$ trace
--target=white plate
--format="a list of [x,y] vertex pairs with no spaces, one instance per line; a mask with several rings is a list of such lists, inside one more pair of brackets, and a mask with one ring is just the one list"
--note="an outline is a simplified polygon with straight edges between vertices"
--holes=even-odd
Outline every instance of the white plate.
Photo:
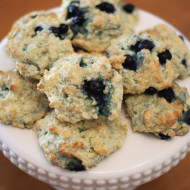
[[[0,130],[1,148],[6,156],[15,164],[20,168],[35,177],[54,186],[61,187],[67,189],[84,189],[84,187],[90,187],[86,189],[108,189],[113,190],[126,189],[130,187],[134,187],[151,180],[167,171],[172,167],[177,164],[179,160],[183,158],[189,150],[190,142],[190,133],[183,137],[176,137],[169,141],[163,141],[153,136],[133,132],[130,126],[130,122],[126,119],[128,126],[128,133],[126,139],[122,148],[105,159],[96,167],[84,172],[70,172],[56,166],[52,166],[46,159],[41,149],[38,144],[37,137],[34,130],[12,128],[14,127],[0,124]],[[149,13],[140,10],[140,20],[136,28],[137,32],[161,23],[169,24],[159,18]],[[0,70],[7,70],[15,66],[14,62],[8,57],[4,51],[3,47],[6,40],[4,39],[0,45]],[[182,81],[179,81],[180,85],[187,87],[190,93],[190,77]],[[189,42],[185,40],[189,46]]]

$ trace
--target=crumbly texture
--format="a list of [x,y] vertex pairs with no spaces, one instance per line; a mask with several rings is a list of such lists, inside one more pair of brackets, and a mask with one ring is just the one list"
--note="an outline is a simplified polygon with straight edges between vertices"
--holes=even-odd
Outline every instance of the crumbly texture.
[[133,13],[129,14],[124,12],[122,8],[121,1],[119,0],[105,0],[107,1],[99,0],[82,0],[78,1],[68,0],[64,0],[60,12],[60,18],[70,25],[71,30],[72,30],[74,35],[72,40],[72,44],[77,47],[83,48],[89,52],[104,52],[110,44],[111,40],[118,37],[124,33],[133,33],[133,28],[136,23],[138,19],[138,11],[135,9]]
[[68,123],[64,122],[62,123],[57,120],[53,111],[47,115],[44,119],[42,119],[36,123],[37,132],[39,140],[39,143],[45,154],[47,158],[51,163],[59,166],[66,169],[76,171],[86,170],[96,165],[111,153],[116,151],[123,144],[127,131],[127,127],[124,121],[120,119],[110,121],[103,117],[96,120],[86,121],[82,121],[75,124]]
[[[172,64],[171,60],[166,60],[166,63],[163,65],[160,64],[158,54],[167,50],[167,46],[160,40],[146,33],[139,34],[124,35],[117,39],[113,41],[112,45],[107,49],[107,54],[109,55],[111,63],[114,69],[118,70],[118,72],[122,75],[123,79],[124,87],[124,94],[140,94],[150,87],[153,87],[159,90],[172,86],[172,83],[175,77],[174,71],[172,68]],[[143,48],[143,46],[147,46],[147,48]]]
[[97,119],[99,115],[103,115],[110,120],[112,120],[119,117],[123,95],[123,88],[122,77],[118,73],[118,72],[111,68],[111,65],[108,59],[104,56],[99,57],[88,55],[77,54],[73,54],[56,62],[53,67],[50,71],[46,71],[43,77],[38,85],[38,89],[39,89],[47,95],[50,102],[50,107],[55,109],[56,114],[57,118],[61,121],[65,121],[75,123],[81,120],[88,119]]
[[172,55],[172,60],[171,60],[174,64],[175,74],[175,78],[179,78],[183,79],[190,75],[190,51],[182,36],[178,35],[175,31],[166,25],[160,24],[162,25],[158,25],[153,28],[146,31],[148,33],[163,41],[166,45],[167,44],[168,49],[171,51]]
[[48,100],[46,96],[37,91],[37,84],[36,82],[25,79],[18,73],[14,70],[9,70],[11,71],[4,72],[0,72],[0,119],[3,123],[7,124],[11,124],[16,127],[23,128],[31,128],[33,125],[35,121],[40,119],[45,115],[48,110],[48,104],[49,104]]
[[[11,57],[15,59],[17,64],[17,68],[22,76],[31,78],[36,79],[40,79],[43,74],[45,69],[49,69],[53,64],[56,61],[61,57],[62,57],[74,52],[72,45],[69,39],[72,37],[72,33],[69,29],[65,29],[69,26],[63,24],[57,17],[55,13],[37,12],[33,12],[23,17],[16,22],[7,37],[8,41],[6,45],[6,49],[8,53]],[[60,25],[65,26],[60,29]]]
[[125,101],[126,105],[126,111],[128,115],[132,121],[132,127],[134,131],[146,133],[152,133],[162,138],[166,138],[176,136],[182,136],[188,133],[190,124],[190,97],[186,89],[176,85],[172,88],[174,95],[172,101],[168,102],[167,99],[170,95],[165,92],[164,91],[166,98],[158,96],[159,92],[153,95],[144,94],[126,97]]

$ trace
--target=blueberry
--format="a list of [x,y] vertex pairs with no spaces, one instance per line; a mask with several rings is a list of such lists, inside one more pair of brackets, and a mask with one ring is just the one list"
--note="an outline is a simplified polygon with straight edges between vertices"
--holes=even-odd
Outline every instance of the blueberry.
[[184,37],[181,35],[179,35],[179,39],[180,37],[184,42]]
[[187,66],[187,62],[185,58],[183,61],[182,59],[182,63],[186,68]]
[[170,103],[174,100],[175,96],[174,92],[172,88],[167,88],[169,89],[165,89],[163,90],[158,92],[158,96],[161,98],[164,98]]
[[78,15],[74,17],[73,16],[72,22],[77,25],[80,26],[82,26],[85,21],[85,18],[83,14],[79,15]]
[[110,3],[106,2],[103,2],[101,3],[95,7],[102,11],[106,12],[107,13],[114,13],[116,11],[114,6]]
[[53,26],[48,29],[56,36],[54,37],[58,37],[62,40],[65,38],[61,36],[67,33],[69,29],[68,25],[64,24],[60,24],[60,26],[59,27],[55,27]]
[[171,60],[172,59],[172,55],[169,50],[165,50],[165,51],[158,54],[160,64],[162,65],[166,64],[167,59],[168,60]]
[[139,51],[143,49],[147,49],[151,51],[155,46],[154,46],[153,42],[152,42],[148,40],[142,40],[144,41],[140,41],[140,44],[139,42],[138,47]]
[[93,98],[97,101],[98,101],[103,97],[105,88],[105,85],[104,85],[102,80],[98,79],[89,81],[85,80],[84,82],[84,84],[83,88],[86,93],[89,96],[87,97]]
[[128,13],[133,13],[133,12],[135,8],[135,6],[134,5],[129,3],[130,4],[125,4],[123,7],[124,11]]
[[152,51],[152,50],[155,46],[152,41],[148,40],[140,40],[142,41],[138,41],[134,46],[131,46],[131,50],[135,51],[136,53],[142,50],[143,49],[147,49],[151,51]]
[[86,62],[85,64],[82,58],[79,64],[81,68],[82,67],[86,67],[87,66]]
[[134,58],[130,55],[126,55],[126,58],[123,64],[121,65],[126,69],[136,71],[137,69],[137,63]]
[[152,95],[156,94],[157,92],[157,90],[153,87],[149,87],[149,88],[145,90],[145,94]]
[[106,87],[101,79],[97,79],[89,81],[85,80],[84,82],[83,89],[84,93],[89,97],[87,98],[94,99],[97,103],[97,105],[99,109],[99,115],[103,115],[107,117],[110,115],[110,112],[108,104],[108,100],[110,97],[110,91],[108,94],[104,94],[104,91]]
[[82,164],[82,161],[75,157],[71,157],[73,158],[70,158],[68,162],[66,164],[66,168],[71,171],[81,171],[85,170],[85,168]]
[[110,56],[108,52],[105,52],[104,55],[108,58],[110,58]]
[[59,29],[60,28],[56,27],[53,26],[48,29],[57,37],[59,36]]
[[34,29],[35,33],[40,32],[44,29],[42,28],[44,27],[38,26]]
[[169,140],[171,137],[167,135],[165,135],[161,133],[158,134],[161,139],[164,140]]
[[72,17],[77,16],[80,11],[79,7],[75,6],[77,5],[72,5],[70,6],[69,6],[68,10],[67,19],[72,18]]
[[61,34],[66,34],[67,33],[69,29],[68,25],[64,24],[60,24],[59,29]]
[[34,19],[38,16],[37,13],[36,15],[32,15],[31,18]]
[[184,115],[184,122],[189,125],[190,125],[190,110],[188,110]]

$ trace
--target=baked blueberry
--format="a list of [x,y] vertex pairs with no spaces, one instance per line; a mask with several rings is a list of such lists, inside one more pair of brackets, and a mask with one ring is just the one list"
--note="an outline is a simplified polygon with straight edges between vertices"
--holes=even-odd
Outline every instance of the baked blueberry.
[[97,103],[97,105],[99,109],[99,115],[103,115],[107,117],[109,117],[110,113],[110,111],[107,104],[108,104],[109,98],[109,92],[108,94],[104,94],[105,87],[106,87],[103,83],[103,81],[98,79],[98,80],[85,81],[84,87],[83,88],[85,92],[88,96],[91,99],[95,99]]
[[77,159],[79,158],[73,157],[71,159],[70,158],[66,164],[66,168],[71,171],[81,171],[85,170],[85,168],[82,164],[81,160]]
[[34,19],[37,17],[37,14],[33,15],[32,14],[31,18]]
[[166,64],[167,59],[168,60],[171,60],[172,59],[172,55],[169,50],[165,50],[165,51],[158,54],[160,64],[162,65]]
[[186,59],[184,59],[183,58],[182,63],[185,67],[187,67],[187,63]]
[[104,95],[105,85],[104,85],[102,80],[98,79],[96,79],[94,80],[89,81],[85,80],[84,82],[84,86],[83,88],[85,92],[88,96],[90,98],[94,98],[98,103],[102,101]]
[[169,89],[165,89],[163,90],[158,92],[158,96],[162,98],[164,98],[170,103],[174,100],[175,96],[174,92],[172,88],[167,88]]
[[110,58],[110,56],[108,52],[105,52],[104,55],[108,58]]
[[68,25],[64,24],[60,24],[59,29],[60,33],[63,34],[67,33],[69,29]]
[[157,135],[161,138],[160,139],[164,140],[168,140],[172,138],[171,137],[167,135],[165,135],[161,133],[160,133]]
[[75,5],[72,5],[68,7],[68,10],[67,19],[71,18],[77,15],[81,14],[81,11],[79,7]]
[[178,36],[184,41],[184,37],[181,35]]
[[62,40],[65,38],[61,35],[63,35],[68,32],[69,28],[68,25],[64,24],[60,24],[60,26],[59,27],[55,27],[53,26],[48,29],[56,36],[54,37],[58,37]]
[[86,67],[87,65],[83,60],[82,58],[79,64],[81,68],[82,67]]
[[60,35],[59,29],[60,28],[56,27],[53,26],[49,28],[49,31],[53,33],[56,37],[59,37]]
[[189,125],[190,125],[190,110],[188,110],[185,114],[184,118],[184,122]]
[[85,18],[83,14],[79,15],[78,15],[74,17],[73,16],[72,22],[77,25],[80,26],[82,26],[86,19]]
[[123,64],[121,65],[126,69],[136,71],[137,69],[137,63],[134,57],[130,55],[126,55],[126,58]]
[[38,26],[34,29],[35,33],[40,32],[44,29],[43,28],[42,26]]
[[138,41],[135,45],[131,46],[131,50],[135,51],[136,53],[142,50],[143,49],[147,49],[151,51],[152,51],[152,50],[155,46],[152,41],[148,40],[140,40],[142,41]]
[[124,11],[131,14],[131,12],[132,14],[135,9],[135,6],[134,5],[129,3],[130,4],[125,4],[123,7]]
[[145,94],[152,95],[156,94],[157,92],[157,90],[153,87],[148,87],[150,88],[146,89]]
[[95,7],[102,11],[106,12],[107,13],[114,13],[116,11],[114,6],[113,5],[113,4],[107,2],[103,2],[101,3]]

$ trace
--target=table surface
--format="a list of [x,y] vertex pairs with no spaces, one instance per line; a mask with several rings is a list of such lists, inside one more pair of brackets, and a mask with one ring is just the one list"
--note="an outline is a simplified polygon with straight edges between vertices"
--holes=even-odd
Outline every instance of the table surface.
[[[177,28],[190,40],[190,13],[189,9],[190,5],[190,0],[145,0],[141,1],[137,0],[129,1],[134,3],[137,7],[153,13],[164,19],[173,25]],[[0,40],[7,34],[15,20],[28,12],[36,10],[48,9],[57,6],[61,5],[61,0],[28,0],[30,1],[22,0],[0,0]],[[5,158],[1,152],[0,154],[0,190],[31,190],[35,189],[46,190],[53,190],[50,186],[41,182],[26,174],[20,170],[10,163],[10,161]],[[164,175],[157,179],[153,181],[138,187],[138,190],[161,190],[188,190],[190,186],[190,154],[188,154],[186,158],[177,166]]]

